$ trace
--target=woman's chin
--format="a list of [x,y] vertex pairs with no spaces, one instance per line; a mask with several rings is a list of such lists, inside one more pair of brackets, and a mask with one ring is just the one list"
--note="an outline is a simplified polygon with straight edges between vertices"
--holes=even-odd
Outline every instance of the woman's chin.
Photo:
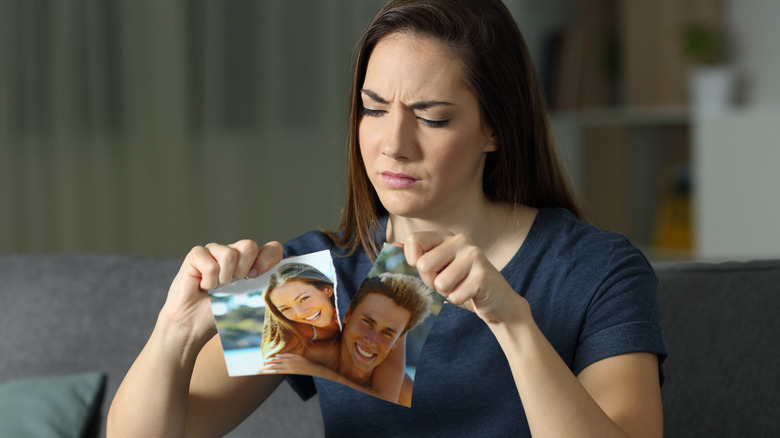
[[389,200],[385,202],[383,200],[382,204],[385,209],[390,215],[405,218],[420,218],[426,216],[426,210],[421,203],[404,201],[399,202],[398,200]]

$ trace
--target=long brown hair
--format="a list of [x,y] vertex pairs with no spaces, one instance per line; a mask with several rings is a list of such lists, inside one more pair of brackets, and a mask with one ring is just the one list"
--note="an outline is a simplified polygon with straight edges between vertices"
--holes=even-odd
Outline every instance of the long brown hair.
[[361,246],[371,258],[379,252],[376,242],[380,216],[387,213],[368,178],[358,145],[358,130],[362,107],[360,92],[364,81],[369,58],[375,46],[383,38],[396,32],[432,38],[461,57],[465,82],[478,99],[483,124],[496,134],[497,151],[488,153],[483,174],[483,190],[488,199],[517,206],[546,207],[565,207],[582,220],[582,213],[576,202],[568,177],[561,163],[552,139],[543,92],[535,71],[524,39],[511,14],[500,0],[390,0],[378,13],[368,26],[361,39],[354,68],[350,97],[348,152],[348,190],[346,203],[338,233],[330,234],[336,243],[352,252]]

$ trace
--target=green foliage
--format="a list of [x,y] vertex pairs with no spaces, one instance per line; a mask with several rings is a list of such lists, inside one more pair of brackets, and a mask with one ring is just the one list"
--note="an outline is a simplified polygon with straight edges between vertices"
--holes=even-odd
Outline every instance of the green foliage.
[[682,37],[683,43],[683,53],[697,63],[704,64],[715,64],[723,61],[725,49],[725,40],[722,31],[712,26],[699,23],[693,23],[684,28]]

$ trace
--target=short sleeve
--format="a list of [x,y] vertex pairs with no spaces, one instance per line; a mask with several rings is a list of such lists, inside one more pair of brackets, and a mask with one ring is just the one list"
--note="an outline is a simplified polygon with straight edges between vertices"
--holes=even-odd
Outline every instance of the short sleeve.
[[606,358],[623,354],[642,352],[653,353],[659,355],[659,365],[667,355],[659,317],[657,293],[658,280],[649,264],[645,259],[637,254],[627,257],[606,275],[593,296],[587,310],[573,360],[572,369],[575,375],[591,364]]

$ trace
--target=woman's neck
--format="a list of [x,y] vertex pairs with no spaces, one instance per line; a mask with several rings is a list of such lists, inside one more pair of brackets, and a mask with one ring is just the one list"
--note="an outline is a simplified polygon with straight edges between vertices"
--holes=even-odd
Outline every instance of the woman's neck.
[[306,337],[311,340],[320,340],[331,339],[340,332],[340,327],[334,315],[333,321],[328,326],[316,328],[312,325],[307,323],[296,322],[295,324],[299,331]]

